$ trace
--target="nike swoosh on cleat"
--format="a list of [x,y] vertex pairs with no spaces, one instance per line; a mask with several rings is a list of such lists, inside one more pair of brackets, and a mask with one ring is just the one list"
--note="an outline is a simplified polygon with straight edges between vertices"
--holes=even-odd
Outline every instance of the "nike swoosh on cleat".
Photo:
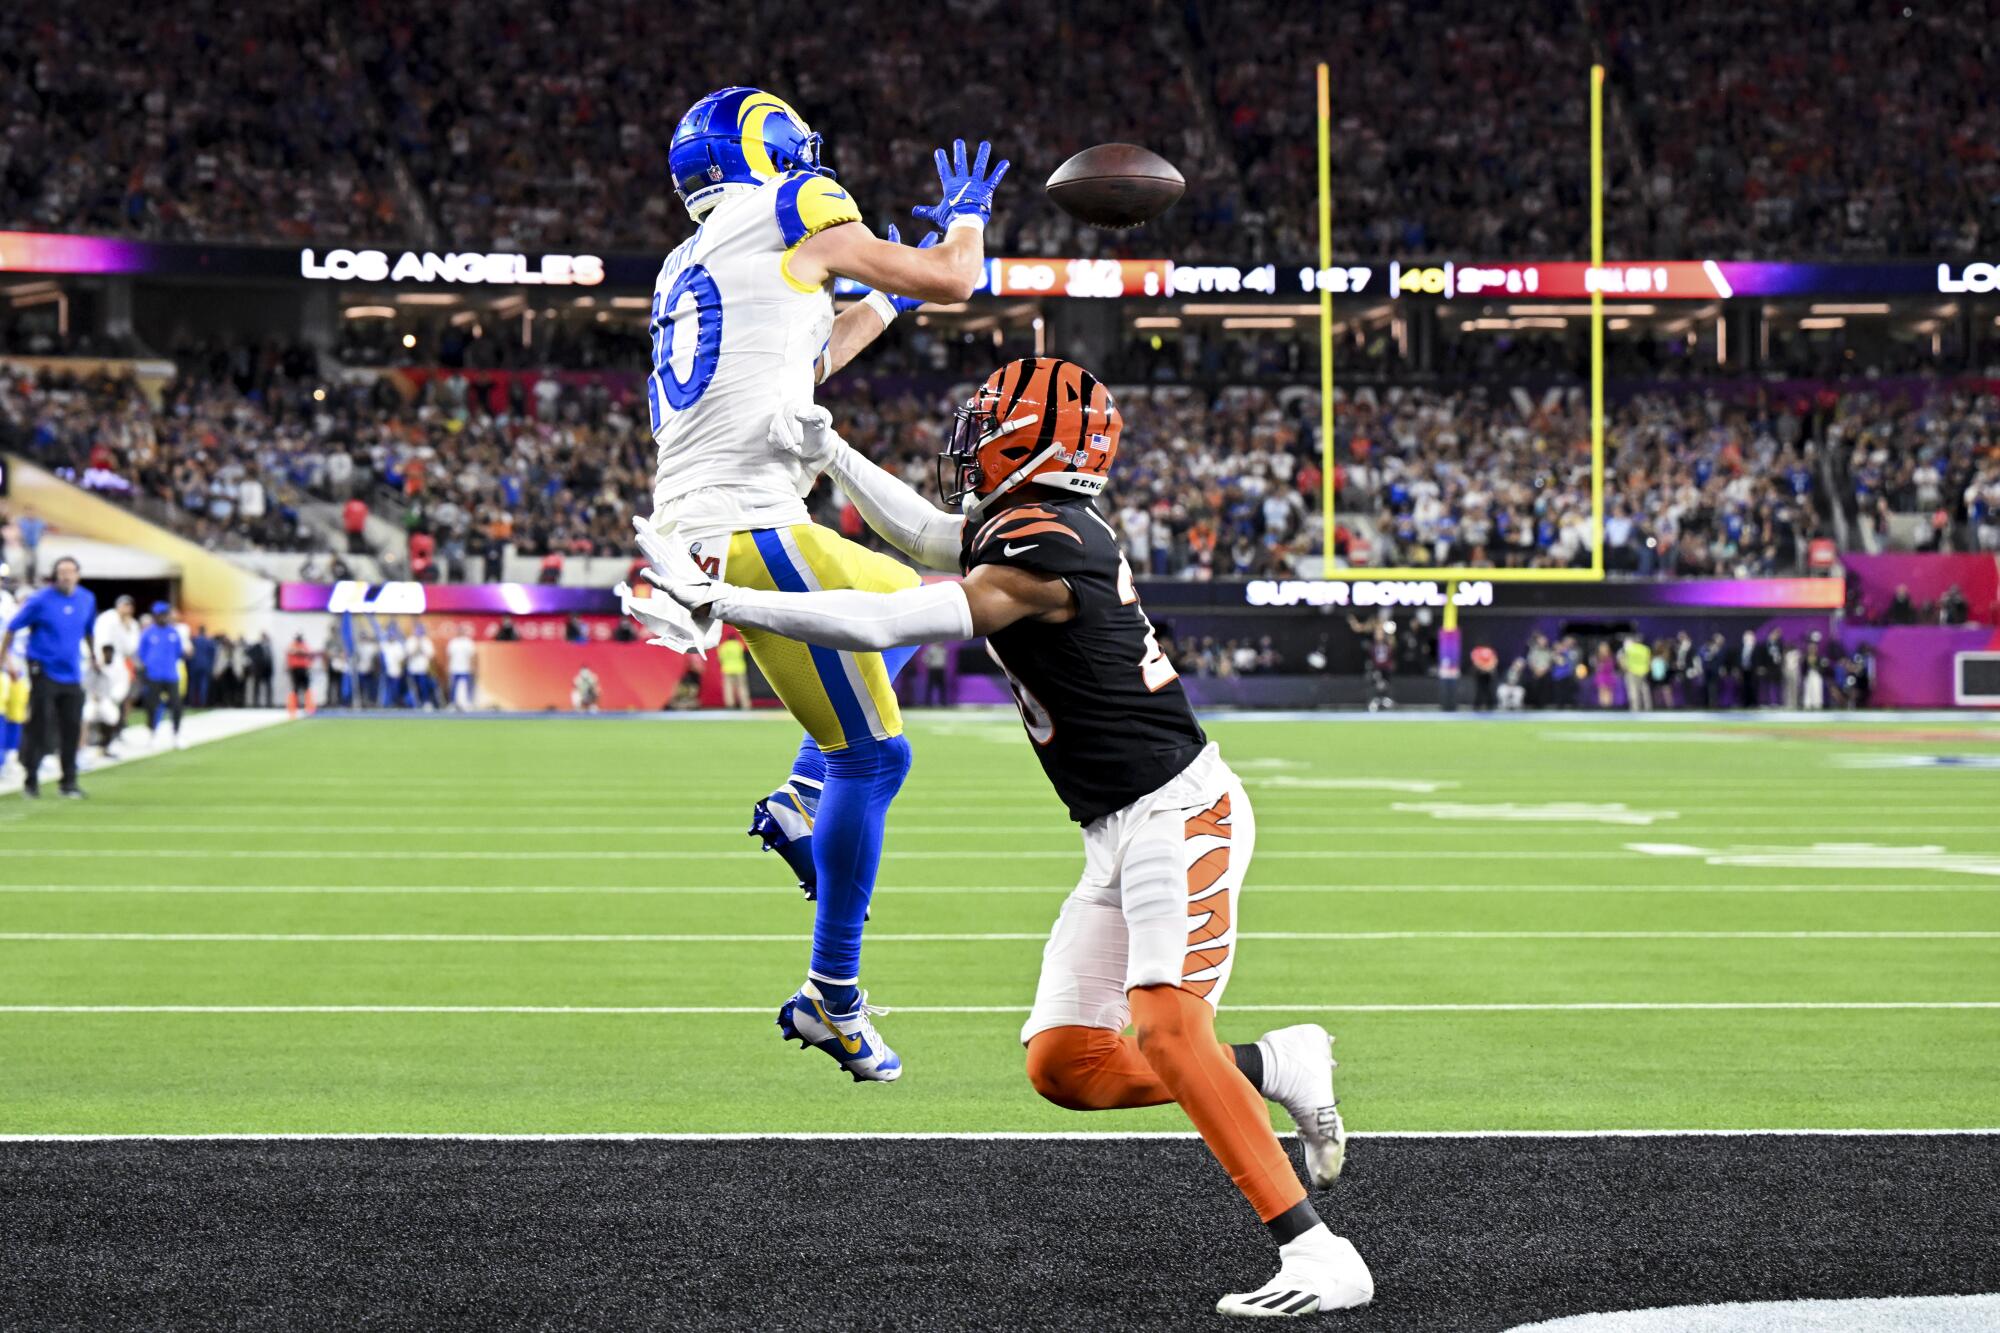
[[1012,557],[1029,550],[1036,549],[1039,543],[1029,543],[1018,546],[1008,544],[1003,547],[1003,554],[1008,557]]
[[819,1000],[813,999],[812,1004],[819,1017],[837,1039],[842,1049],[849,1055],[857,1055],[861,1053],[862,1041],[859,1036],[850,1037],[837,1028],[827,1014]]

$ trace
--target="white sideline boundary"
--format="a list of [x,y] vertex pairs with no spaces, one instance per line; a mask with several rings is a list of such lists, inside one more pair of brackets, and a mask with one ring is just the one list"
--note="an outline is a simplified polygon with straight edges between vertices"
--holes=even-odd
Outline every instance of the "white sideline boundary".
[[[280,709],[216,709],[190,715],[183,719],[182,736],[189,749],[264,730],[293,721]],[[141,739],[146,733],[144,726],[129,725],[118,740],[120,754],[112,759],[88,758],[90,747],[80,757],[79,768],[82,779],[122,766],[177,753],[170,744],[164,748],[151,748]],[[21,792],[26,774],[10,769],[10,776],[0,780],[0,795]],[[53,760],[45,759],[42,781],[45,800],[55,795],[49,784],[55,781]]]
[[[539,1132],[311,1131],[303,1132],[121,1133],[0,1134],[0,1144],[153,1141],[165,1142],[426,1141],[511,1142],[755,1142],[762,1141],[867,1142],[890,1140],[973,1142],[1052,1141],[1199,1140],[1194,1131],[773,1131],[769,1132],[615,1131]],[[2000,1136],[1997,1127],[1933,1128],[1853,1128],[1688,1129],[1680,1128],[1578,1129],[1418,1130],[1355,1132],[1348,1137],[1361,1140],[1437,1140],[1482,1139],[1536,1140],[1665,1138],[1852,1137],[1856,1138]],[[1294,1132],[1279,1132],[1280,1139],[1296,1138]]]
[[[623,1016],[770,1016],[771,1006],[374,1005],[33,1004],[0,1004],[0,1015],[445,1015],[468,1016],[507,1015],[574,1017]],[[1614,1012],[2000,1010],[2000,1001],[1943,1001],[1537,1002],[1402,1004],[1231,1004],[1222,1006],[1222,1013],[1318,1014],[1376,1014]],[[908,1015],[1026,1015],[1029,1005],[943,1006],[898,1005],[884,1011]]]

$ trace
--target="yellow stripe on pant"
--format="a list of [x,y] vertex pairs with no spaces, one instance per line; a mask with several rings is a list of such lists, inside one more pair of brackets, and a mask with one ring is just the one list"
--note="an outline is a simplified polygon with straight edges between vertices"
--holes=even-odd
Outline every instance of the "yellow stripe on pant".
[[0,719],[15,723],[26,723],[29,714],[30,681],[25,674],[13,680],[0,673]]
[[[786,706],[824,752],[840,751],[859,738],[889,739],[902,733],[900,710],[881,653],[851,653],[802,643],[747,627],[741,632],[755,662]],[[918,586],[917,572],[886,556],[863,547],[818,524],[805,525],[741,532],[731,535],[724,580],[744,588],[793,592],[838,589],[885,592]]]

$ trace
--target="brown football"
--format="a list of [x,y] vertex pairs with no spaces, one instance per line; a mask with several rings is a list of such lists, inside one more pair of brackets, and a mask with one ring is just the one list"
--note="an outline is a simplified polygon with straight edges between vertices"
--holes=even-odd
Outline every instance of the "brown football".
[[1064,162],[1048,179],[1044,190],[1065,212],[1090,225],[1114,230],[1137,227],[1161,215],[1182,196],[1186,184],[1181,172],[1163,158],[1145,147],[1124,143],[1107,143],[1083,150]]

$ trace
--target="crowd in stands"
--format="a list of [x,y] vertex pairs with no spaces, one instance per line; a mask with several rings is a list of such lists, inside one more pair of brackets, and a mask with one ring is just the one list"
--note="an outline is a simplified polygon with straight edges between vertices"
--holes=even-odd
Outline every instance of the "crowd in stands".
[[1843,404],[1837,427],[1828,431],[1837,474],[1846,487],[1842,502],[1856,517],[1866,516],[1875,532],[1891,532],[1896,514],[1913,514],[1921,517],[1917,550],[1975,549],[2000,553],[2000,396],[1986,389],[1954,388],[1920,401],[1855,395]]
[[[1295,261],[1316,252],[1314,60],[1331,60],[1336,253],[1353,256],[1579,256],[1587,250],[1586,70],[1608,60],[1611,253],[1632,256],[1975,255],[2000,238],[2000,101],[1990,93],[2000,15],[1993,0],[1914,7],[1868,0],[1579,7],[1567,1],[1387,0],[1362,12],[1276,0],[1194,0],[1146,5],[1090,0],[1016,12],[992,0],[850,6],[836,13],[786,0],[678,8],[630,0],[502,1],[473,9],[436,0],[281,0],[253,6],[183,5],[132,24],[128,7],[82,1],[0,9],[0,226],[181,237],[433,240],[483,248],[664,250],[689,230],[666,177],[665,146],[681,110],[713,87],[747,83],[780,91],[828,137],[828,155],[878,228],[934,194],[931,149],[956,137],[988,137],[1017,167],[993,221],[992,249],[1023,254],[1165,251],[1184,257]],[[1074,150],[1109,139],[1147,143],[1181,167],[1189,194],[1167,217],[1131,235],[1081,228],[1034,187]]]
[[2000,238],[2000,97],[1995,97],[1991,72],[2000,51],[2000,6],[1986,0],[1937,5],[1827,0],[1744,5],[1718,0],[1603,7],[1603,40],[1643,171],[1621,209],[1622,242],[1650,254],[1720,254],[1742,258],[1904,255],[1982,257]]
[[103,0],[75,0],[60,6],[0,5],[0,228],[124,233],[156,237],[270,241],[332,237],[356,240],[415,234],[392,181],[393,172],[363,74],[343,51],[322,0],[270,0],[250,5],[191,3],[150,10],[137,22],[131,6]]
[[[788,98],[826,138],[826,156],[878,230],[895,221],[911,233],[910,206],[932,202],[938,188],[931,152],[956,137],[989,138],[1018,168],[993,223],[993,243],[1019,253],[1091,253],[1112,238],[1082,228],[1043,201],[1033,186],[1069,155],[1096,142],[1141,137],[1174,160],[1190,181],[1192,200],[1148,240],[1185,244],[1229,227],[1229,164],[1199,118],[1187,115],[1195,91],[1172,28],[1116,0],[1071,0],[1052,13],[1011,15],[989,0],[951,0],[918,16],[901,4],[852,6],[839,12],[837,44],[825,32],[828,12],[781,1],[668,9],[631,0],[577,0],[560,8],[514,0],[479,9],[421,0],[413,5],[370,6],[379,21],[355,23],[357,58],[382,101],[398,147],[430,190],[442,230],[524,249],[663,249],[691,229],[665,174],[665,145],[682,110],[711,89],[733,85],[762,86]],[[956,25],[967,40],[940,44],[938,24]]]
[[[19,370],[0,381],[0,441],[217,549],[333,550],[389,556],[421,579],[496,578],[505,552],[561,558],[629,554],[629,515],[649,505],[654,461],[644,410],[617,377],[408,372],[320,380],[303,348],[185,348],[178,378],[150,390],[131,379]],[[1744,384],[1670,387],[1615,403],[1607,423],[1604,543],[1613,574],[1755,576],[1801,570],[1810,540],[1830,532],[1834,510],[1935,513],[1941,546],[2000,550],[2000,399],[1947,384],[1925,400],[1866,391],[1793,400]],[[1343,391],[1336,408],[1338,546],[1355,561],[1379,565],[1579,566],[1590,562],[1591,434],[1581,391],[1360,387]],[[1157,577],[1284,577],[1323,547],[1318,397],[1306,388],[1151,386],[1120,389],[1124,444],[1104,510],[1120,529],[1135,569]],[[890,378],[836,382],[825,397],[849,441],[931,494],[936,452],[963,384]],[[870,541],[859,515],[828,485],[813,496],[821,520]],[[311,504],[330,514],[347,505],[345,542],[304,519]],[[405,542],[382,542],[382,519],[401,529]]]
[[1505,661],[1490,645],[1475,644],[1466,664],[1475,710],[1566,709],[1620,709],[1638,712],[1681,709],[1741,709],[1771,707],[1810,711],[1868,707],[1874,690],[1877,661],[1865,643],[1847,651],[1817,630],[1790,638],[1775,626],[1761,635],[1750,629],[1733,639],[1717,631],[1699,641],[1687,631],[1657,638],[1633,633],[1586,640],[1573,635],[1532,634],[1524,650]]

